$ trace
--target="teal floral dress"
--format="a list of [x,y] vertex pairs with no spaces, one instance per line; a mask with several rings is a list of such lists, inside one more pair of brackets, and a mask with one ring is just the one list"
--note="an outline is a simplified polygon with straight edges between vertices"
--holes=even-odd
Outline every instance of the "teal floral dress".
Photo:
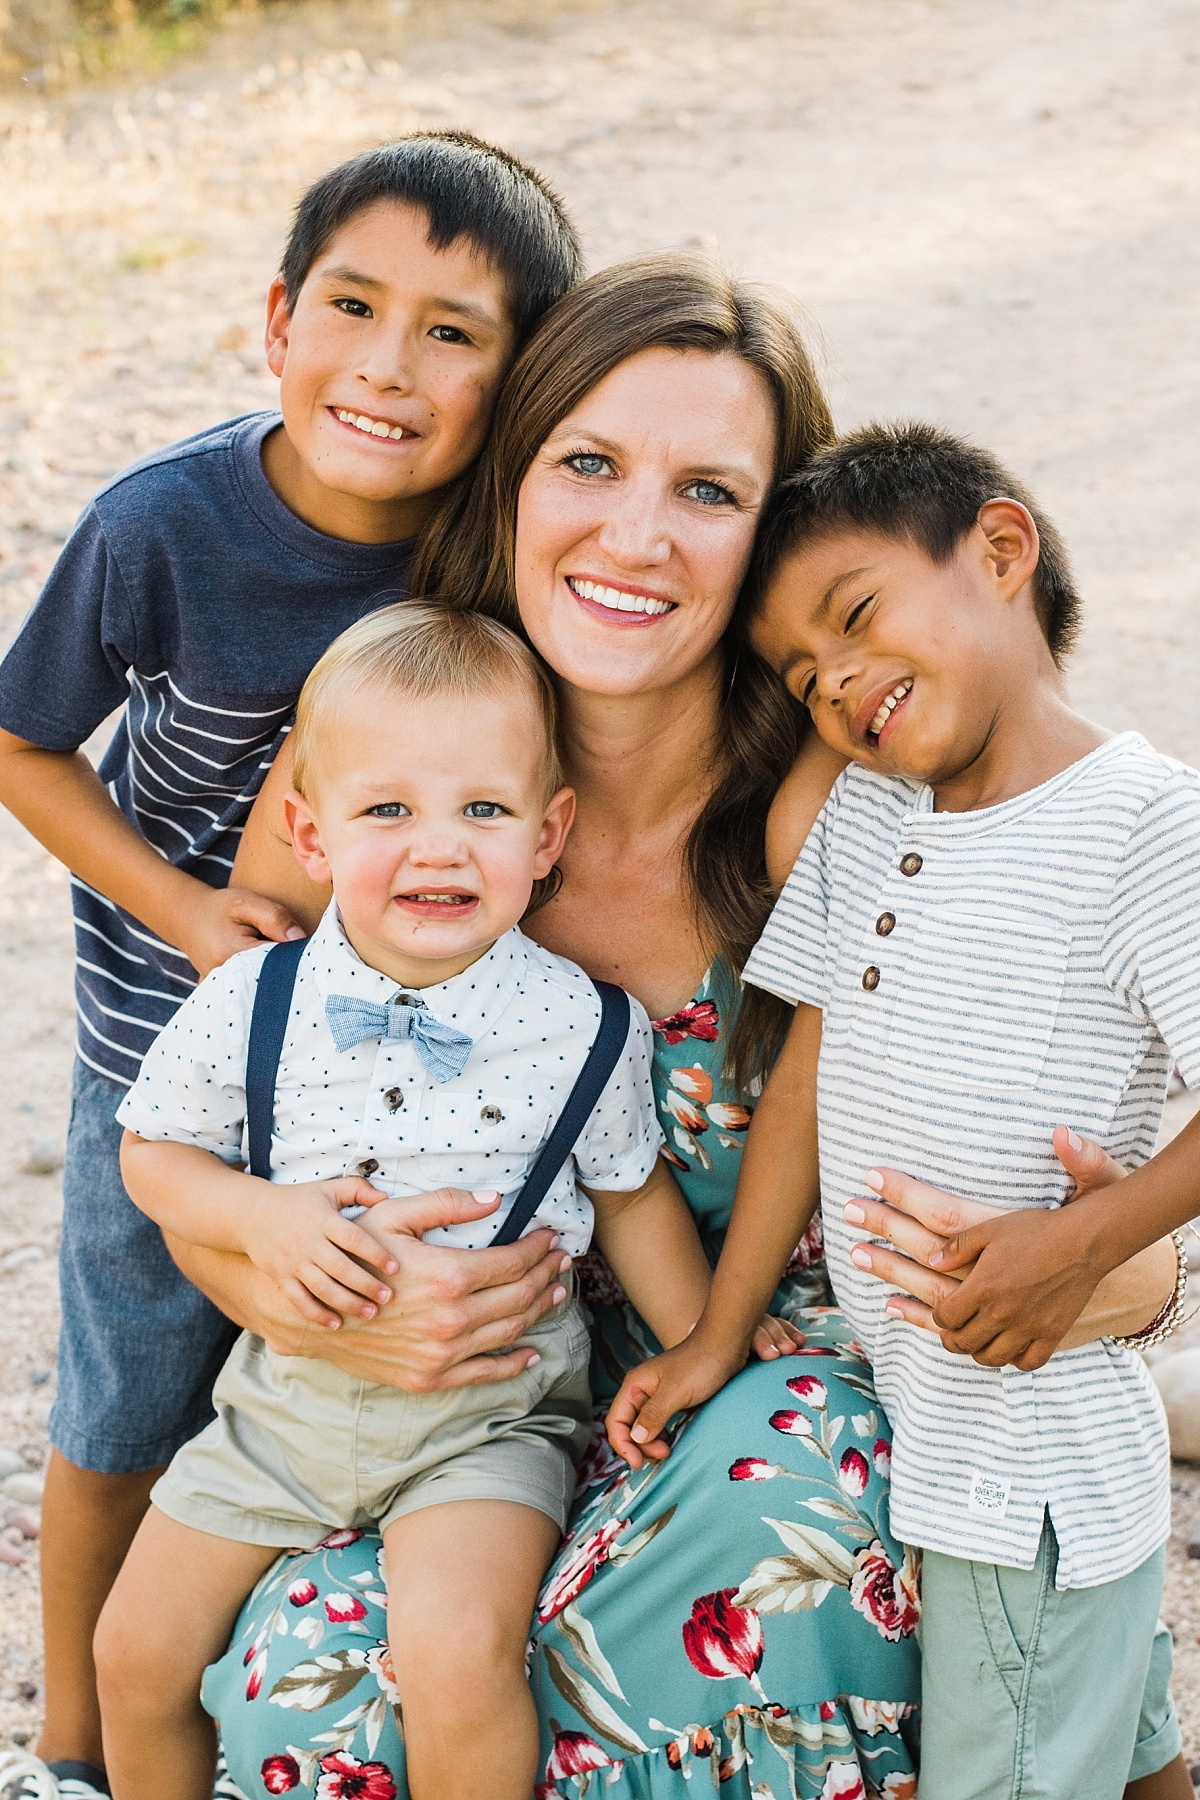
[[[802,1355],[752,1365],[675,1429],[670,1459],[633,1474],[607,1447],[602,1416],[624,1373],[658,1347],[599,1257],[581,1259],[581,1288],[592,1319],[596,1433],[581,1467],[571,1527],[539,1597],[530,1646],[530,1680],[542,1725],[541,1800],[693,1800],[711,1785],[726,1800],[913,1800],[916,1794],[918,1565],[891,1536],[888,1518],[889,1431],[873,1393],[870,1369],[830,1300],[817,1223],[798,1248],[771,1307],[807,1333]],[[298,1800],[407,1800],[403,1730],[387,1645],[381,1543],[375,1534],[341,1529],[316,1549],[283,1555],[248,1600],[226,1656],[207,1671],[203,1701],[220,1723],[231,1775],[248,1796],[295,1794]],[[737,996],[736,978],[720,963],[680,1013],[655,1022],[655,1085],[672,1164],[714,1262],[728,1221],[750,1109],[722,1080],[724,1043]]]

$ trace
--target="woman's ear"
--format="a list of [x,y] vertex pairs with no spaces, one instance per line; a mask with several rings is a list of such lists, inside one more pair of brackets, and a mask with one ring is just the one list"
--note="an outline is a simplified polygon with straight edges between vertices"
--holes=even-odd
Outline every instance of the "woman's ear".
[[552,796],[545,809],[534,858],[534,876],[538,881],[548,875],[560,856],[575,816],[576,798],[574,790],[564,786]]
[[289,789],[283,798],[284,817],[290,835],[295,856],[310,880],[319,885],[328,885],[332,880],[332,873],[321,844],[317,819],[307,799],[297,789]]
[[998,498],[985,503],[977,517],[977,523],[986,541],[985,555],[1002,598],[1010,599],[1032,579],[1040,558],[1040,540],[1037,525],[1027,508],[1020,502],[1006,498]]

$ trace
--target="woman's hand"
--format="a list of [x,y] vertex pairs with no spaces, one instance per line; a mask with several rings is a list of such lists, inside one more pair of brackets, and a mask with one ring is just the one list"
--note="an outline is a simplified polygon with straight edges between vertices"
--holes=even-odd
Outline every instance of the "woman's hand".
[[525,1370],[536,1353],[532,1347],[514,1348],[531,1327],[566,1296],[561,1277],[571,1265],[549,1230],[534,1231],[514,1245],[467,1250],[422,1242],[424,1231],[488,1215],[470,1193],[447,1189],[388,1204],[392,1209],[407,1208],[406,1231],[388,1235],[397,1270],[389,1279],[396,1296],[372,1321],[350,1319],[336,1333],[301,1321],[274,1283],[242,1255],[199,1248],[168,1234],[168,1246],[181,1271],[236,1323],[264,1338],[278,1354],[326,1359],[354,1377],[420,1393],[509,1380]]
[[[937,1331],[932,1309],[966,1276],[967,1268],[946,1275],[928,1267],[929,1259],[957,1233],[999,1214],[1000,1209],[957,1198],[894,1171],[885,1171],[881,1198],[854,1200],[846,1209],[846,1218],[888,1244],[861,1244],[850,1254],[858,1266],[904,1292],[889,1297],[885,1310],[923,1329]],[[1163,1239],[1105,1278],[1061,1347],[1069,1349],[1104,1336],[1134,1333],[1155,1317],[1172,1288],[1176,1271],[1174,1246]],[[1057,1156],[1076,1184],[1072,1198],[1108,1187],[1127,1173],[1096,1144],[1059,1127],[1052,1138]]]

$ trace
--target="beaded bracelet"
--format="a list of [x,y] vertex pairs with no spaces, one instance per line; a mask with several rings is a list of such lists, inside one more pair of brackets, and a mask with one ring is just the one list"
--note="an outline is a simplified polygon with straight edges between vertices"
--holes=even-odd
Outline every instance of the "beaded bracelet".
[[[1136,1333],[1114,1337],[1110,1340],[1120,1347],[1143,1351],[1162,1343],[1200,1311],[1199,1306],[1184,1318],[1189,1270],[1183,1230],[1175,1230],[1170,1235],[1176,1251],[1177,1261],[1176,1279],[1172,1293],[1159,1313],[1144,1327]],[[1200,1235],[1193,1227],[1189,1227],[1200,1242]]]

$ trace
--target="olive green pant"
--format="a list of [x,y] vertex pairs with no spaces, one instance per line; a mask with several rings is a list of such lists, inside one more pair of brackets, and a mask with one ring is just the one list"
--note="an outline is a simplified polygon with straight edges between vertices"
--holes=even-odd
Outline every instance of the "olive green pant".
[[1127,1783],[1162,1769],[1179,1754],[1182,1741],[1170,1692],[1171,1638],[1159,1619],[1166,1551],[1162,1548],[1124,1578],[1094,1587],[1061,1591],[1054,1587],[1059,1547],[1047,1519],[1034,1568],[1027,1571],[925,1551],[922,1570],[922,1697],[921,1800],[1119,1800]]

